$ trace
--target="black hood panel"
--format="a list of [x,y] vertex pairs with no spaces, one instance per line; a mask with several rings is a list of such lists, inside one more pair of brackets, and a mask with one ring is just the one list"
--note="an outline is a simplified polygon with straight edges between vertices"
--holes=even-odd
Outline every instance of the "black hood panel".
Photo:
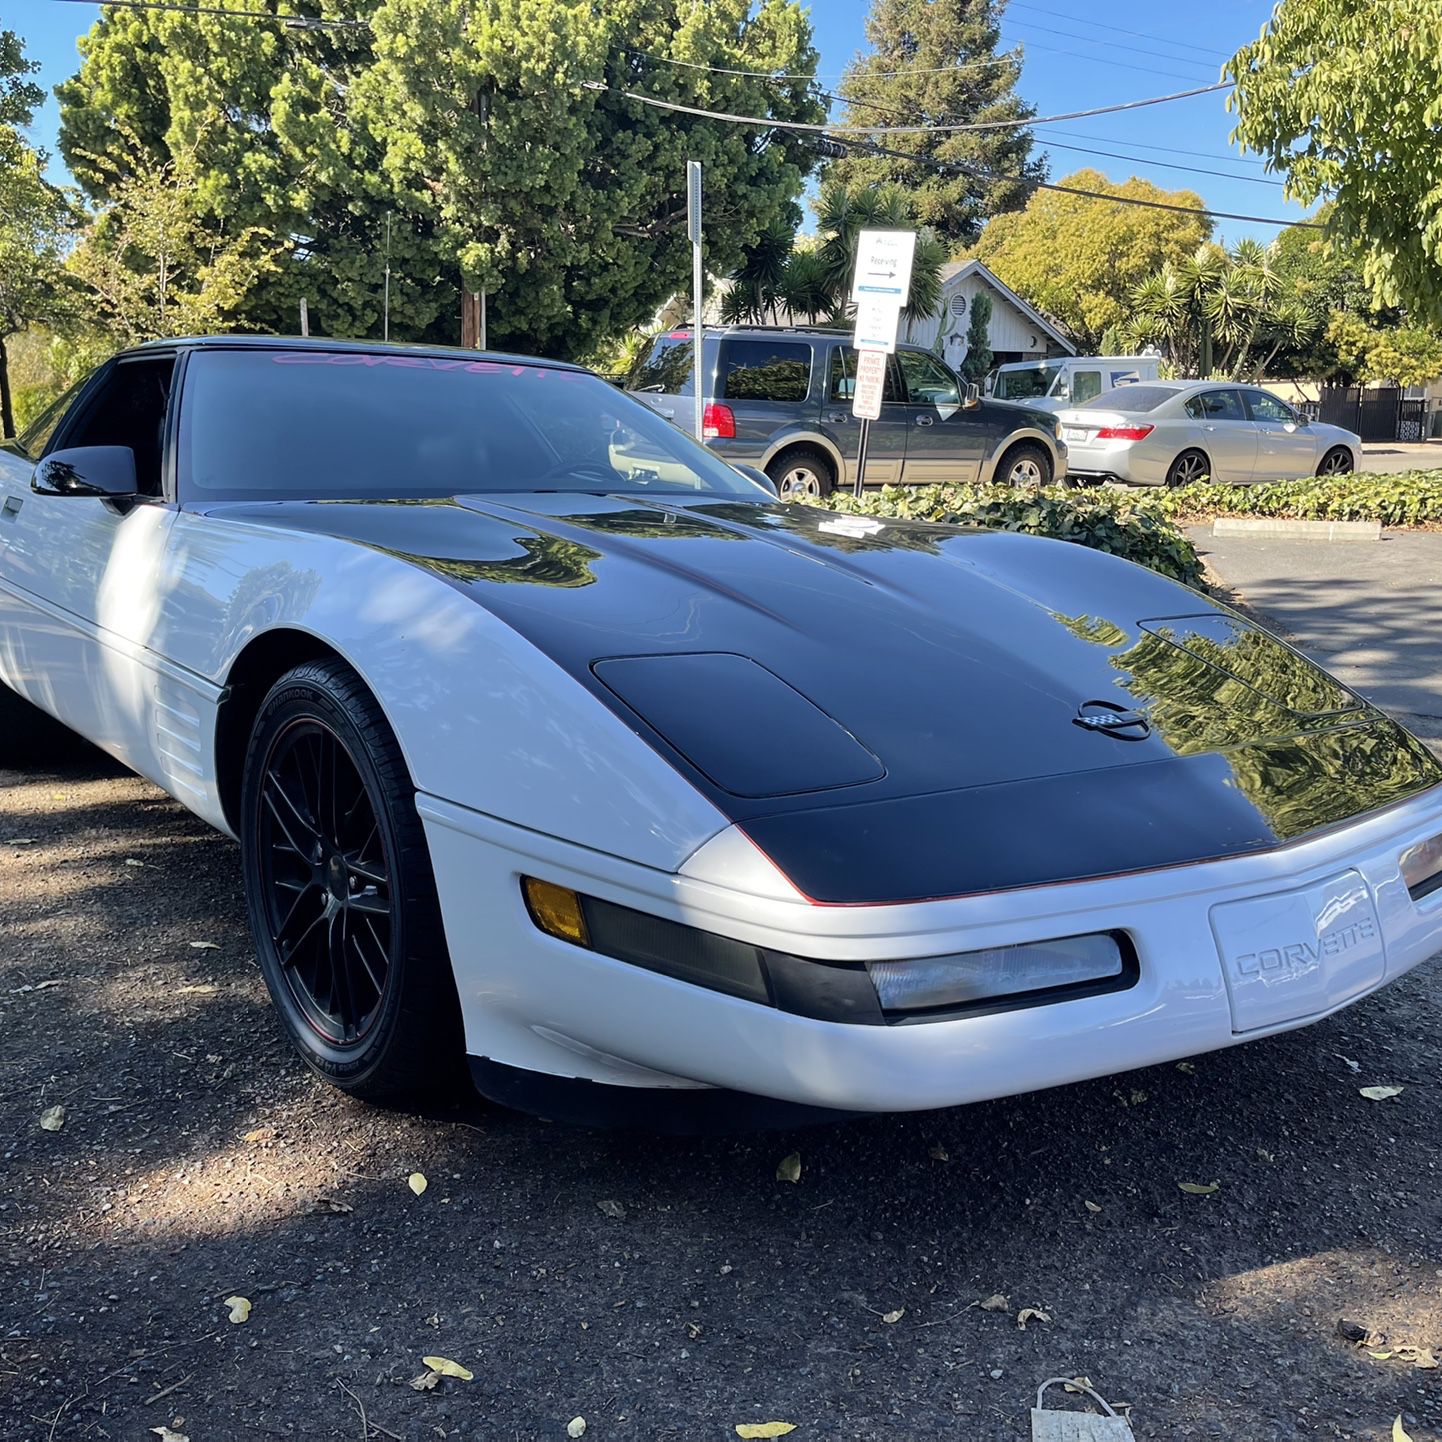
[[[1066,880],[1231,855],[1277,845],[1442,783],[1442,768],[1420,743],[1282,643],[1187,588],[1073,545],[996,532],[841,516],[816,508],[731,500],[566,494],[471,496],[443,502],[301,502],[223,507],[226,514],[345,537],[393,553],[452,582],[546,653],[624,719],[746,831],[814,900],[883,902]],[[741,658],[785,684],[750,704],[718,670],[686,672],[683,658],[705,653]],[[646,704],[603,682],[606,662],[675,657],[674,684],[648,671]],[[1082,709],[1124,712],[1134,720],[1115,733],[1078,723]],[[768,719],[774,702],[789,719],[781,735]]]

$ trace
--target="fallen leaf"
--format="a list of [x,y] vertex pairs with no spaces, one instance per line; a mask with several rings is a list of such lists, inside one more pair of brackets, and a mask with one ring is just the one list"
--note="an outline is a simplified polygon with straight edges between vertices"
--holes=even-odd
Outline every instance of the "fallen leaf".
[[1194,1063],[1187,1061],[1181,1061],[1176,1064],[1176,1069],[1184,1073],[1190,1074],[1195,1073],[1196,1068]]
[[1004,1294],[993,1294],[977,1303],[981,1310],[993,1312],[1000,1311],[1010,1311],[1009,1299]]
[[190,1442],[188,1435],[176,1431],[165,1425],[149,1429],[153,1434],[158,1436],[162,1442]]
[[1413,1442],[1413,1440],[1403,1427],[1400,1413],[1395,1419],[1393,1425],[1391,1442]]
[[424,1174],[418,1171],[410,1174],[407,1179],[407,1184],[414,1194],[420,1197],[428,1187],[428,1180]]
[[935,1144],[929,1150],[929,1154],[932,1158],[943,1162],[950,1161],[949,1154],[945,1148],[939,1144]]
[[455,1377],[463,1381],[469,1382],[474,1380],[474,1374],[468,1369],[451,1359],[441,1356],[429,1355],[422,1358],[424,1364],[439,1375]]
[[272,1126],[263,1126],[245,1133],[243,1140],[250,1143],[265,1140],[273,1139],[276,1134],[276,1129]]
[[1398,1349],[1399,1355],[1405,1353],[1414,1366],[1424,1369],[1437,1369],[1439,1365],[1438,1359],[1430,1348],[1410,1346]]
[[313,1202],[310,1209],[313,1213],[335,1214],[339,1215],[352,1213],[354,1209],[351,1204],[329,1197],[318,1197]]
[[1371,1086],[1359,1088],[1360,1095],[1369,1100],[1376,1101],[1383,1101],[1398,1096],[1405,1088],[1401,1086]]
[[252,1307],[250,1300],[244,1296],[233,1295],[225,1299],[224,1305],[229,1308],[229,1321],[233,1324],[242,1324],[248,1321]]
[[625,1206],[615,1199],[603,1199],[596,1202],[598,1209],[606,1216],[615,1220],[623,1220],[627,1215]]
[[66,1110],[64,1106],[56,1104],[46,1108],[39,1114],[39,1126],[44,1130],[51,1132],[57,1132],[63,1127],[66,1117]]
[[426,1371],[411,1380],[410,1385],[413,1389],[419,1391],[432,1390],[437,1386],[440,1374],[433,1370],[427,1369]]
[[587,1427],[586,1419],[579,1415],[569,1421],[566,1428],[567,1437],[574,1439],[582,1437],[586,1431]]
[[191,940],[188,945],[194,949],[204,950],[215,949],[220,949],[220,944],[213,941],[205,940]]
[[905,1307],[883,1314],[881,1320],[887,1324],[895,1324],[905,1316]]
[[1341,1054],[1335,1054],[1338,1059],[1342,1061],[1348,1069],[1355,1073],[1361,1071],[1360,1063]]
[[799,1152],[793,1152],[782,1159],[776,1170],[776,1180],[792,1183],[798,1182],[801,1175],[802,1167],[801,1158]]
[[1218,1191],[1220,1183],[1215,1181],[1207,1184],[1188,1182],[1179,1182],[1178,1187],[1185,1193],[1192,1195],[1209,1195]]
[[208,995],[218,993],[218,987],[213,984],[190,984],[176,988],[176,994],[181,995],[191,994]]
[[124,863],[125,866],[135,868],[142,868],[145,863],[137,858],[125,858]]
[[1390,1359],[1395,1354],[1390,1350],[1378,1350],[1374,1351],[1369,1351],[1368,1355],[1377,1360],[1381,1361]]
[[1053,1320],[1048,1313],[1038,1308],[1023,1308],[1017,1315],[1017,1322],[1019,1329],[1026,1330],[1027,1322],[1031,1320],[1049,1323]]
[[777,1421],[749,1424],[736,1424],[734,1429],[738,1437],[745,1439],[772,1439],[785,1436],[797,1429],[795,1424]]
[[1084,1205],[1087,1210],[1094,1214],[1098,1214],[1102,1212],[1102,1207],[1094,1202],[1089,1200],[1085,1200]]
[[1090,1377],[1080,1375],[1063,1382],[1064,1391],[1077,1394],[1092,1388],[1092,1383]]

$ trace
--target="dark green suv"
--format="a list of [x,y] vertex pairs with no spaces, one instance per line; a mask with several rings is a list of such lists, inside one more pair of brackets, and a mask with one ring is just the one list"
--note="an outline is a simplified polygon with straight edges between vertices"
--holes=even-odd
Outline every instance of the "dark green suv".
[[[846,333],[815,329],[725,327],[706,330],[703,349],[704,433],[707,443],[728,460],[764,468],[782,496],[805,494],[815,497],[854,483],[860,425],[851,412],[857,358]],[[988,482],[1035,486],[1065,479],[1068,459],[1056,417],[1043,409],[977,397],[977,392],[928,350],[901,344],[889,361],[881,418],[871,424],[865,480],[867,484]],[[627,390],[687,431],[693,426],[693,344],[691,330],[678,329],[658,334],[627,380]]]

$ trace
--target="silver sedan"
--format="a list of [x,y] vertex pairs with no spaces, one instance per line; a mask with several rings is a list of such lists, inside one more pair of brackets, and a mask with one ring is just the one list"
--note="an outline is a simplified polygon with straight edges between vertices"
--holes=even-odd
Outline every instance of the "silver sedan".
[[1334,425],[1309,421],[1284,401],[1259,387],[1206,381],[1156,381],[1115,388],[1059,414],[1072,476],[1112,479],[1138,485],[1175,486],[1206,478],[1232,483],[1347,473],[1358,467],[1362,450],[1359,436]]

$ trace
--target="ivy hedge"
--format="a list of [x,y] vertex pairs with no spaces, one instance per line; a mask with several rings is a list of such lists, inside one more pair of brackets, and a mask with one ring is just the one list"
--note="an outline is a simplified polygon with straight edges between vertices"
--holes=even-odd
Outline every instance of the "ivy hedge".
[[823,504],[845,513],[987,527],[1037,535],[1081,544],[1131,560],[1193,587],[1203,586],[1202,565],[1190,540],[1177,524],[1143,496],[1115,489],[1078,490],[1059,487],[1019,490],[999,485],[934,485],[917,487],[887,486],[856,499],[848,493],[833,493]]
[[1425,469],[1392,474],[1354,473],[1348,475],[1236,485],[1215,485],[1205,482],[1170,490],[1155,490],[1141,501],[1162,514],[1182,522],[1202,521],[1217,516],[1333,520],[1376,520],[1389,527],[1442,524],[1442,469]]

